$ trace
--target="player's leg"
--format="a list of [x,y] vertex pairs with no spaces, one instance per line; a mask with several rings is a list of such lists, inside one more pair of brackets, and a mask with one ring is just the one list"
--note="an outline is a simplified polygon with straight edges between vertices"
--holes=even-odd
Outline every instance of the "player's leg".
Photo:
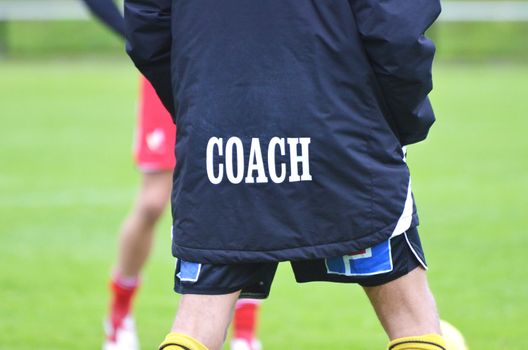
[[438,314],[434,298],[428,286],[425,269],[418,267],[402,277],[382,285],[371,287],[363,287],[372,304],[380,321],[391,341],[389,349],[394,350],[415,349],[440,350],[445,349],[445,344],[441,336]]
[[238,291],[233,293],[221,295],[206,295],[186,294],[182,296],[174,322],[170,333],[162,344],[160,349],[171,350],[180,350],[184,349],[195,350],[220,350],[224,342],[226,336],[226,332],[232,318],[234,307],[241,291]]
[[132,279],[137,278],[149,254],[155,226],[169,201],[172,187],[172,171],[175,165],[174,149],[176,129],[169,114],[162,105],[153,88],[146,79],[142,77],[139,112],[136,130],[136,136],[134,153],[136,164],[141,172],[141,181],[138,195],[133,208],[124,222],[121,230],[117,263],[115,267],[115,273],[123,279]]
[[172,184],[172,170],[175,165],[174,151],[175,137],[175,127],[169,114],[164,108],[151,85],[143,78],[141,82],[141,93],[134,154],[136,163],[141,172],[141,180],[137,197],[133,207],[124,222],[120,232],[117,261],[115,265],[111,286],[112,293],[107,331],[106,349],[124,349],[131,350],[137,348],[137,339],[134,328],[133,321],[130,316],[132,301],[139,284],[139,275],[149,255],[153,238],[155,226],[169,201]]
[[171,332],[160,347],[166,350],[179,350],[187,348],[191,350],[220,350],[225,339],[227,329],[232,318],[235,304],[239,296],[263,299],[267,297],[277,268],[277,263],[267,263],[222,265],[200,264],[179,260],[176,267],[175,278],[175,291],[183,295],[177,313]]
[[258,318],[261,301],[254,299],[247,299],[243,298],[238,300],[235,307],[235,311],[232,328],[233,332],[231,342],[231,350],[262,350],[262,343],[257,339]]
[[428,287],[425,270],[426,266],[425,259],[417,228],[413,227],[404,232],[365,250],[344,256],[326,259],[297,262],[292,262],[297,282],[322,281],[328,281],[346,283],[357,283],[363,286],[379,318],[391,341],[390,350],[440,350],[445,348],[440,332],[438,315],[434,299]]
[[107,331],[106,348],[110,349],[121,344],[125,347],[134,349],[138,345],[133,322],[130,316],[133,299],[136,291],[139,286],[139,276],[149,254],[156,224],[168,203],[171,186],[171,173],[167,171],[155,173],[142,173],[142,178],[135,204],[125,220],[120,231],[117,262],[115,266],[111,282],[111,298]]
[[169,201],[172,184],[172,174],[169,170],[152,173],[142,173],[139,192],[133,208],[123,224],[120,235],[119,248],[117,263],[115,267],[115,273],[119,276],[125,279],[133,279],[138,277],[150,252],[155,227],[160,217],[163,213]]

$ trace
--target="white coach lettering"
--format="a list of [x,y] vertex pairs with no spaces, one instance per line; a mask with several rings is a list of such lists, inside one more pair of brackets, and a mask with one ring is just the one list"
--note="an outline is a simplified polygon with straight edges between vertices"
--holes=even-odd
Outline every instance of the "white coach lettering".
[[215,145],[218,149],[218,155],[223,157],[223,142],[222,138],[213,137],[209,139],[207,146],[206,153],[206,162],[207,174],[209,179],[212,184],[218,184],[223,180],[224,165],[219,163],[218,168],[218,176],[215,176],[214,169],[214,162],[213,164],[214,157],[213,153]]
[[246,183],[254,183],[255,179],[252,175],[254,171],[257,171],[258,176],[256,179],[256,183],[267,183],[268,179],[266,176],[265,172],[263,159],[261,151],[260,142],[258,138],[252,138],[247,173],[245,180]]
[[[279,184],[285,182],[313,181],[310,171],[310,161],[309,148],[311,141],[309,137],[299,138],[288,138],[272,137],[267,146],[267,163],[265,163],[261,147],[261,139],[252,137],[249,154],[245,154],[244,145],[241,139],[237,137],[229,137],[224,147],[223,138],[211,137],[206,145],[206,169],[208,180],[216,186],[224,181],[224,173],[229,183],[238,184],[244,182],[249,184],[260,183],[268,183],[270,178],[273,183]],[[248,165],[246,170],[245,163],[248,158]],[[286,163],[289,158],[289,167]],[[276,157],[280,157],[279,162]]]
[[285,181],[286,175],[286,164],[282,163],[280,164],[281,170],[281,175],[277,176],[275,158],[276,147],[279,146],[280,153],[281,157],[285,155],[285,142],[284,138],[273,137],[270,141],[268,148],[268,167],[269,175],[271,179],[274,183],[281,183]]
[[[312,177],[310,173],[309,158],[309,145],[312,139],[308,138],[288,138],[287,141],[289,145],[291,173],[289,177],[289,182],[307,181],[311,181]],[[299,142],[301,145],[301,154],[299,157],[297,154],[297,145]],[[298,164],[302,162],[302,175],[299,177]]]
[[[229,181],[234,184],[238,184],[242,182],[244,175],[244,154],[243,145],[241,139],[237,137],[232,137],[227,140],[226,146],[226,154],[225,158],[226,168],[226,174]],[[233,146],[235,146],[236,152],[236,162],[237,168],[236,175],[234,174],[233,163]]]

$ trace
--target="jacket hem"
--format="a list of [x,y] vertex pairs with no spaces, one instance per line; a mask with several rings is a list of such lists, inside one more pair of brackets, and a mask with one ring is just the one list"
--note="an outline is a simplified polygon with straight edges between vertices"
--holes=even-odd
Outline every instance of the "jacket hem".
[[[318,259],[334,257],[348,254],[371,247],[391,237],[397,222],[395,222],[376,232],[361,237],[339,242],[325,243],[319,245],[315,245],[263,251],[245,250],[209,249],[194,248],[173,244],[173,255],[177,258],[198,263],[221,264],[251,263],[264,262],[274,262]],[[411,226],[409,228],[416,227],[418,222],[418,216],[416,212],[413,214]]]

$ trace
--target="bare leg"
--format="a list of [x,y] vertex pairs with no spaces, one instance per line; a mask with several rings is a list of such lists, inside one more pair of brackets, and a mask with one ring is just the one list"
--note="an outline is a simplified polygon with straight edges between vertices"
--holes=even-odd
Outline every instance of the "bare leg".
[[106,333],[106,339],[103,348],[107,350],[114,349],[138,349],[138,343],[134,325],[130,316],[133,299],[138,287],[138,277],[149,255],[155,226],[168,202],[171,190],[171,172],[164,171],[156,173],[143,173],[136,201],[133,208],[125,220],[120,233],[117,262],[114,268],[114,275],[111,282],[111,298]]
[[222,295],[201,295],[187,294],[182,296],[175,320],[171,332],[182,333],[192,337],[198,340],[202,343],[210,350],[220,350],[225,340],[227,329],[232,318],[234,307],[240,293],[240,292]]
[[441,334],[438,314],[434,298],[428,286],[425,270],[419,267],[408,274],[398,279],[377,287],[365,287],[364,289],[371,302],[382,325],[391,340],[398,338],[428,334]]
[[138,277],[149,255],[153,239],[154,228],[169,201],[172,185],[171,172],[167,171],[153,173],[143,173],[139,191],[134,207],[124,222],[121,230],[117,263],[115,267],[115,272],[120,276],[126,278]]

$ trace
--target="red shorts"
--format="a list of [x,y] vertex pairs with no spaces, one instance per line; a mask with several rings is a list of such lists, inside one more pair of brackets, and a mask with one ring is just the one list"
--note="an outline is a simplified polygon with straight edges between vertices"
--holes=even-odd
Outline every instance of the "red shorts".
[[174,152],[176,133],[176,128],[172,120],[170,115],[161,102],[148,80],[143,77],[141,79],[141,87],[137,129],[134,150],[134,157],[137,165],[140,170],[145,172],[168,171],[172,171],[176,163]]

